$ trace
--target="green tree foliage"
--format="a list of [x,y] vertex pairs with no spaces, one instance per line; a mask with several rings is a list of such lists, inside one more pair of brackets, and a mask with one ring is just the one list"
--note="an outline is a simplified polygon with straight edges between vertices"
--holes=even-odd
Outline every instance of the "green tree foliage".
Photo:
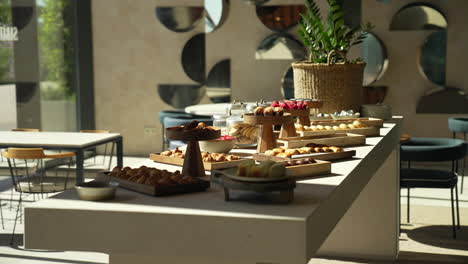
[[342,62],[347,53],[351,47],[360,43],[366,37],[367,33],[372,27],[369,23],[364,26],[353,28],[348,27],[344,22],[344,11],[338,0],[327,0],[329,7],[327,16],[323,22],[319,7],[314,0],[305,0],[305,4],[307,9],[306,13],[302,14],[299,23],[300,27],[298,33],[305,45],[309,47],[309,63],[326,63],[328,55],[331,51],[338,52],[331,58],[335,62]]
[[[11,42],[4,41],[0,41],[0,83],[11,81],[11,77],[9,73],[10,73],[12,68],[13,54],[13,47]],[[10,0],[0,0],[0,26],[11,26],[12,22],[11,5]]]
[[66,22],[69,17],[69,0],[43,0],[39,22],[39,39],[41,55],[41,80],[55,83],[54,87],[43,90],[43,99],[56,100],[72,97],[75,93],[71,87],[71,77],[73,68],[73,54],[72,31],[70,24]]

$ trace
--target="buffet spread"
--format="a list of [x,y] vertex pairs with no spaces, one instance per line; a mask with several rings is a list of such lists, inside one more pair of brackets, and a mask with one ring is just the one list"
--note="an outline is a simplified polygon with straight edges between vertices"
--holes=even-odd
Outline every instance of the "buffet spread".
[[[232,201],[232,191],[250,192],[268,194],[279,193],[277,201],[286,202],[293,201],[296,181],[316,177],[326,177],[330,175],[334,161],[351,158],[357,154],[345,147],[365,145],[366,137],[380,135],[380,129],[383,125],[383,120],[374,118],[361,118],[358,113],[343,111],[325,115],[320,113],[311,115],[311,109],[317,110],[324,104],[319,100],[285,100],[259,103],[236,116],[228,118],[225,127],[208,126],[204,123],[194,120],[186,125],[166,128],[166,135],[169,140],[181,140],[187,142],[185,149],[177,148],[149,154],[149,158],[155,162],[155,168],[159,162],[181,167],[181,169],[171,172],[143,166],[137,169],[115,167],[112,171],[102,173],[98,178],[118,182],[122,188],[155,196],[164,196],[192,192],[200,192],[209,189],[213,183],[224,189],[224,201]],[[247,155],[237,155],[234,149],[247,147],[256,148],[255,154]],[[230,113],[236,107],[233,103]]]

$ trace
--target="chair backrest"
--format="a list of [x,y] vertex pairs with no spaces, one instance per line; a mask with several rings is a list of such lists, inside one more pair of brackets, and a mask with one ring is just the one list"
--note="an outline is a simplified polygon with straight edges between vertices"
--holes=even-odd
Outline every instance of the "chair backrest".
[[448,121],[448,126],[450,131],[456,133],[468,133],[468,117],[459,117],[455,118],[449,118]]
[[80,130],[81,133],[110,133],[110,131],[108,130]]
[[[16,191],[24,193],[52,193],[66,190],[70,186],[68,183],[73,154],[75,153],[70,152],[46,155],[42,148],[9,148],[1,154],[6,158],[7,158],[13,185]],[[53,167],[57,168],[61,165],[68,165],[68,169],[66,172],[66,177],[59,177],[56,170],[55,177],[47,174],[46,169]],[[69,158],[69,162],[57,162],[53,164],[46,165],[44,160],[49,158],[54,158],[58,159]],[[57,161],[55,160],[51,160],[47,162]]]
[[8,148],[8,150],[3,152],[2,154],[5,158],[12,159],[20,159],[24,160],[31,159],[41,159],[45,158],[44,150],[41,148]]
[[38,132],[42,131],[40,129],[30,128],[15,128],[17,129],[12,129],[12,131],[21,132]]
[[467,145],[464,141],[459,139],[443,138],[410,138],[409,140],[401,145],[401,151],[400,156],[401,160],[406,161],[416,161],[435,162],[452,161],[459,160],[465,157],[467,150]]

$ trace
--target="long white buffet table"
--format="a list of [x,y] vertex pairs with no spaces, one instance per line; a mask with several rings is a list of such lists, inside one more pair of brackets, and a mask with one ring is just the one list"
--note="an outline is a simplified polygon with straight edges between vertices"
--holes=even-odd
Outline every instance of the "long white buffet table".
[[[108,253],[111,264],[136,263],[191,263],[215,264],[266,263],[303,264],[317,256],[334,256],[394,260],[398,253],[399,215],[399,139],[401,135],[398,124],[386,124],[381,130],[382,137],[368,138],[365,146],[356,147],[357,155],[354,159],[333,163],[331,176],[297,182],[293,204],[271,204],[242,201],[225,202],[222,190],[215,185],[206,192],[159,198],[119,189],[116,200],[104,202],[91,202],[78,200],[75,190],[70,190],[48,199],[37,202],[25,208],[25,248],[33,249],[92,251]],[[166,166],[148,161],[148,165],[159,167]]]

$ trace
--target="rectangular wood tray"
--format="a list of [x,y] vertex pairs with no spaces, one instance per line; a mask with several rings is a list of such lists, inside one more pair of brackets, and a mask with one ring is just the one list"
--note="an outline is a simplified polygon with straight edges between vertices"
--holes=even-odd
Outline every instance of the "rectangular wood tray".
[[119,184],[119,187],[133,191],[153,196],[166,196],[180,194],[205,191],[206,189],[210,187],[210,182],[205,180],[198,179],[197,178],[198,182],[189,184],[182,184],[170,186],[158,187],[157,188],[154,186],[132,182],[124,179],[108,176],[109,171],[105,172],[99,172],[96,179],[103,180],[108,180],[120,183]]
[[302,137],[293,137],[278,139],[277,141],[278,145],[281,145],[287,148],[298,148],[303,147],[310,143],[321,144],[332,146],[344,147],[345,146],[355,146],[364,145],[367,138],[363,135],[348,133],[335,133],[337,134],[327,135],[308,136]]
[[269,160],[278,161],[283,161],[296,160],[301,159],[307,157],[313,157],[311,158],[327,161],[351,158],[356,155],[356,151],[354,150],[345,150],[341,152],[329,152],[313,153],[309,154],[299,155],[297,157],[287,158],[272,156],[268,156],[263,153],[259,153],[253,154],[253,158],[256,160],[261,161]]
[[[241,158],[240,160],[229,161],[217,162],[203,162],[205,170],[213,170],[229,168],[233,167],[237,167],[242,161],[246,160],[245,158]],[[180,166],[183,166],[184,159],[165,156],[159,155],[159,153],[152,153],[149,157],[152,161],[163,163]]]
[[380,128],[383,127],[384,121],[383,119],[373,118],[358,118],[356,119],[349,119],[335,120],[331,119],[323,120],[314,120],[310,123],[313,125],[333,126],[341,124],[352,124],[355,120],[359,120],[362,123],[369,126],[378,127]]
[[286,167],[286,175],[291,177],[294,178],[304,178],[314,176],[318,176],[327,175],[331,174],[331,162],[327,161],[319,160],[315,160],[317,161],[317,163],[301,165],[292,166]]
[[349,133],[362,135],[367,136],[380,136],[380,129],[381,128],[369,126],[371,127],[359,128],[349,129],[331,130],[311,131],[297,131],[298,134],[303,137],[306,136],[327,135],[331,135],[339,133]]

